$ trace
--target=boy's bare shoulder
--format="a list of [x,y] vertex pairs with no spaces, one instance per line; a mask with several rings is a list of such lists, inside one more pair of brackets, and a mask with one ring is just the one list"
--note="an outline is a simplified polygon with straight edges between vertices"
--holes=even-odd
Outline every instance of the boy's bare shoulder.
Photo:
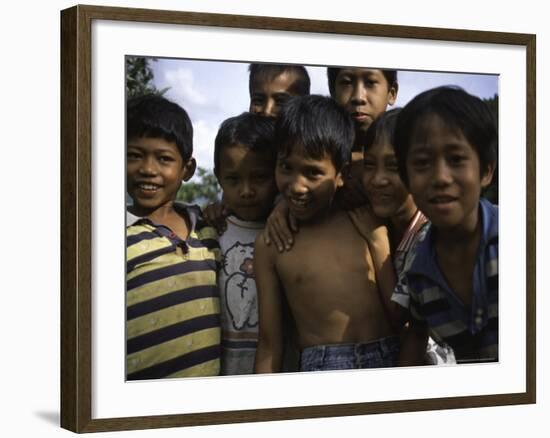
[[260,257],[264,259],[268,259],[275,260],[278,253],[276,248],[274,244],[268,245],[265,241],[261,232],[256,236],[254,245],[255,257],[256,258]]

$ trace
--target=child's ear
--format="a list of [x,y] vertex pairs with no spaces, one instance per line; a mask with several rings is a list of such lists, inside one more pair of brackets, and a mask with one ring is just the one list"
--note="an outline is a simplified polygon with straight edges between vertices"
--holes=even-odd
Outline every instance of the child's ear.
[[196,168],[196,162],[195,160],[192,156],[185,164],[184,162],[183,168],[182,181],[187,181],[194,175]]
[[481,178],[481,186],[482,188],[486,188],[491,182],[494,174],[495,168],[495,163],[491,162],[489,163],[488,163],[487,167]]
[[336,177],[336,187],[339,188],[343,186],[344,185],[344,181],[349,177],[350,173],[350,167],[349,163],[345,163],[337,174]]
[[395,82],[389,87],[388,96],[388,103],[389,105],[393,105],[396,101],[398,92],[398,84],[399,83]]

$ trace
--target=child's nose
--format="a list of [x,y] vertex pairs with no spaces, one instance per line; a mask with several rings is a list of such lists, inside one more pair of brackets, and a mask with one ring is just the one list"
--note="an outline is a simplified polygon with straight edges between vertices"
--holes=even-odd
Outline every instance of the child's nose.
[[352,103],[357,104],[363,104],[366,102],[367,92],[366,88],[363,83],[360,81],[354,86],[353,90],[352,99]]
[[262,115],[266,116],[267,117],[275,117],[276,113],[276,106],[275,102],[271,99],[268,99],[265,104],[263,108]]
[[241,187],[240,196],[243,198],[251,198],[254,196],[255,192],[253,186],[250,184],[245,182]]
[[144,175],[152,175],[156,174],[157,170],[156,161],[152,158],[145,158],[142,162],[142,164],[139,169],[140,173]]
[[434,165],[433,177],[433,181],[435,185],[444,185],[452,183],[452,177],[451,172],[445,160],[438,160]]
[[379,171],[376,171],[372,179],[372,184],[376,186],[384,186],[388,184],[389,180],[387,174],[383,171],[377,170]]
[[300,176],[296,176],[290,181],[289,186],[290,192],[293,194],[305,194],[308,190],[307,186],[304,182],[303,178]]

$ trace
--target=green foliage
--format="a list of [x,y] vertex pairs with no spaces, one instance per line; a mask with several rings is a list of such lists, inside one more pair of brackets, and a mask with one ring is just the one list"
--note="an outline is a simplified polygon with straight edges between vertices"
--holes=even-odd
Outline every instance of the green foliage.
[[221,189],[218,184],[216,176],[210,170],[200,167],[197,168],[197,173],[200,180],[199,182],[187,182],[182,185],[177,195],[177,199],[186,203],[197,204],[202,207],[210,203],[219,202],[220,198]]
[[126,56],[126,89],[127,99],[147,94],[162,95],[170,88],[167,88],[160,90],[159,91],[153,83],[154,76],[153,71],[150,65],[150,62],[156,62],[156,58],[148,58],[132,56]]

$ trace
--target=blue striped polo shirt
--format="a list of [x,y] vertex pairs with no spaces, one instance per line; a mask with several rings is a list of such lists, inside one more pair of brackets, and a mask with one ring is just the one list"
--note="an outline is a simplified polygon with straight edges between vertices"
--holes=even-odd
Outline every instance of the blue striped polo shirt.
[[[445,342],[453,348],[458,363],[475,362],[498,361],[498,208],[482,197],[479,207],[482,231],[476,263],[474,268],[471,306],[466,306],[451,289],[438,266],[434,244],[434,228],[428,224],[426,232],[421,235],[417,244],[405,260],[404,273],[400,278],[391,300],[403,305],[408,303],[411,316],[418,321],[426,322],[430,330],[430,334],[437,342]],[[409,300],[404,299],[408,295]]]
[[198,207],[175,204],[175,208],[190,219],[191,230],[186,240],[179,239],[167,226],[155,224],[151,220],[127,214],[127,270],[126,305],[126,374],[128,380],[159,379],[157,378],[219,375],[220,366],[220,345],[221,331],[219,295],[216,278],[217,268],[219,261],[219,247],[215,230],[204,223]]

